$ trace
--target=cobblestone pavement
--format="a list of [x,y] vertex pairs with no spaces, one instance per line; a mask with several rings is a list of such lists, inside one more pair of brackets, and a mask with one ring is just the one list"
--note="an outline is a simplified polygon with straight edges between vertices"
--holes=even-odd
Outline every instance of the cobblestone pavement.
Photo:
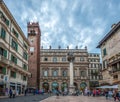
[[20,96],[13,98],[9,99],[11,98],[0,98],[0,102],[39,102],[44,99],[49,97],[51,95],[45,94],[43,95],[32,95],[24,96]]
[[[113,99],[110,99],[106,100],[105,97],[95,97],[89,96],[91,97],[85,96],[59,96],[59,98],[55,97],[57,96],[54,96],[50,97],[39,102],[114,102]],[[117,102],[117,101],[116,100],[116,102]]]

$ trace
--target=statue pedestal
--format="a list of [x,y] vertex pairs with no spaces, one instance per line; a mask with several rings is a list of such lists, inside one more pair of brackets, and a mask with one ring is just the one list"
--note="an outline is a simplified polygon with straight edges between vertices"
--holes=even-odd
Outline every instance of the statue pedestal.
[[69,95],[73,95],[75,92],[75,86],[71,86],[73,85],[69,86]]

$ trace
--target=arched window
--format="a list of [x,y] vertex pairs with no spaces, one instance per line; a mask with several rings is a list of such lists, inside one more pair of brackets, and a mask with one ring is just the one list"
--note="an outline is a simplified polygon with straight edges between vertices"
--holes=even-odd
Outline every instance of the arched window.
[[44,72],[44,76],[48,76],[48,71],[46,69]]
[[53,82],[52,85],[52,90],[54,91],[59,88],[59,84],[57,82]]
[[67,71],[65,70],[62,71],[62,76],[67,76]]
[[57,70],[53,70],[53,76],[58,76],[58,71]]

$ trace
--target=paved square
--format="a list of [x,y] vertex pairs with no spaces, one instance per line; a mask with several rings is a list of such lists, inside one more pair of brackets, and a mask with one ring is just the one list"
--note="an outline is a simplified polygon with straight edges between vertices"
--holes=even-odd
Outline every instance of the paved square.
[[94,97],[90,96],[92,97],[82,96],[59,96],[59,98],[55,97],[57,96],[53,96],[51,97],[50,97],[44,100],[40,101],[41,102],[113,102],[113,99],[106,100],[105,97]]

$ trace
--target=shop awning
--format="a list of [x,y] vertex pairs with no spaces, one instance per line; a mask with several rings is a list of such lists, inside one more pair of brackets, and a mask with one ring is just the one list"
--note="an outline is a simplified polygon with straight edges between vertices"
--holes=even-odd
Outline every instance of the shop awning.
[[95,88],[100,88],[104,89],[108,88],[115,89],[116,88],[117,90],[118,86],[119,85],[115,85],[109,86],[110,85],[107,85],[98,87]]

